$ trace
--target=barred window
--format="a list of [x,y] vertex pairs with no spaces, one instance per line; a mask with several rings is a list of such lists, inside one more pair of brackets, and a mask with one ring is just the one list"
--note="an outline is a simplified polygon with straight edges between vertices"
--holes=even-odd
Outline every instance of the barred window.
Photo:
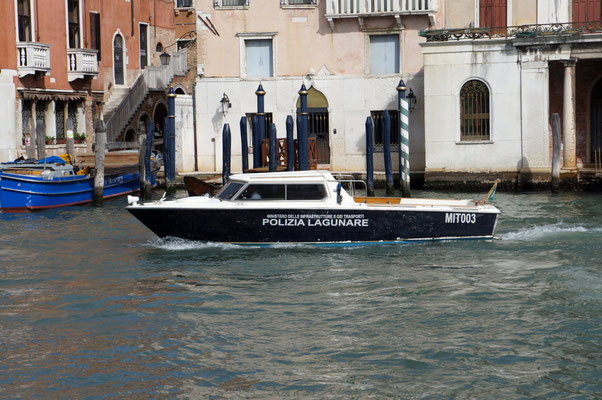
[[[371,116],[373,121],[374,131],[373,135],[374,147],[374,152],[380,152],[384,151],[384,125],[383,120],[384,110],[379,110],[377,111],[371,111]],[[391,119],[390,142],[392,152],[398,152],[399,134],[399,112],[396,110],[388,110]]]
[[490,140],[490,103],[488,87],[482,81],[476,80],[472,80],[465,83],[462,88],[460,94],[460,107],[461,117],[460,119],[461,141],[475,141]]

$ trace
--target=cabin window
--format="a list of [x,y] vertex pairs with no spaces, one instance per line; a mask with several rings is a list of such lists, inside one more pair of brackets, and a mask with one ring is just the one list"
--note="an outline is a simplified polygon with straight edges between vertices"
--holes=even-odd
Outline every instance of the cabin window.
[[286,187],[286,200],[321,200],[327,197],[327,193],[324,185],[320,184],[287,184]]
[[241,194],[236,200],[285,200],[285,184],[250,184]]
[[241,183],[234,182],[230,182],[217,194],[217,198],[221,199],[222,200],[229,200],[242,188],[243,184]]

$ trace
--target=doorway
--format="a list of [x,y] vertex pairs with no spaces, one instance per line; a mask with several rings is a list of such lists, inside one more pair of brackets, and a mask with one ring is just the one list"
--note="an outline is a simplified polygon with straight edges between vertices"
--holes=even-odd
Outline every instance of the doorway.
[[[324,94],[312,86],[309,88],[307,97],[308,111],[308,136],[316,138],[317,154],[317,164],[330,164],[329,126],[329,121],[328,102]],[[300,98],[297,99],[297,113],[300,113]]]

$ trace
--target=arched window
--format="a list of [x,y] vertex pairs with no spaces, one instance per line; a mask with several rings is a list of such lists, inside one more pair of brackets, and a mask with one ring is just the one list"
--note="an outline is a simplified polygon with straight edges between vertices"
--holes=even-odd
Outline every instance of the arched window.
[[486,84],[478,80],[470,80],[463,85],[460,94],[460,110],[461,116],[460,121],[461,141],[475,141],[490,140],[490,105],[489,90]]

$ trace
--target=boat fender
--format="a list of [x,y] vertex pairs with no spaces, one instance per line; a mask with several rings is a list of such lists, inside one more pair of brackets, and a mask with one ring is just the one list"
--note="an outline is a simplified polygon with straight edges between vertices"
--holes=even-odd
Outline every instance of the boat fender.
[[342,184],[340,183],[338,183],[336,191],[337,193],[337,204],[339,204],[339,206],[342,202],[342,198],[341,194]]
[[135,196],[128,195],[127,198],[128,204],[131,205],[136,205],[139,201],[139,197]]

